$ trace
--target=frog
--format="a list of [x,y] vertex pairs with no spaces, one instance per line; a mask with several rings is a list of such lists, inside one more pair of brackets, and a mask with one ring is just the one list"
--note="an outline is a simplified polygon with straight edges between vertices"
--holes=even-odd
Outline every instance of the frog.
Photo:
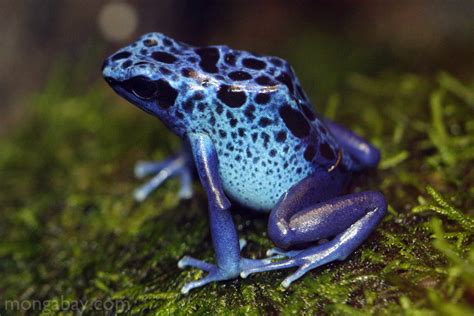
[[[216,263],[211,263],[185,255],[178,263],[179,268],[193,267],[207,273],[201,278],[187,283],[180,289],[183,294],[209,283],[247,277],[252,274],[290,268],[297,269],[280,283],[286,288],[311,270],[331,262],[344,260],[360,246],[375,229],[386,213],[387,203],[382,192],[376,191],[346,192],[354,174],[376,167],[380,160],[380,151],[368,141],[344,126],[325,118],[316,111],[290,64],[284,59],[231,48],[225,45],[193,46],[155,32],[144,35],[104,60],[102,71],[104,79],[116,93],[143,111],[158,118],[168,129],[183,140],[182,151],[163,161],[139,161],[133,169],[137,178],[152,176],[150,180],[134,191],[135,200],[143,201],[167,179],[180,178],[179,198],[191,198],[193,177],[197,174],[207,197],[209,226]],[[246,240],[239,239],[232,212],[232,205],[268,214],[267,235],[276,246],[266,252],[267,257],[259,259],[247,258],[241,255]]]

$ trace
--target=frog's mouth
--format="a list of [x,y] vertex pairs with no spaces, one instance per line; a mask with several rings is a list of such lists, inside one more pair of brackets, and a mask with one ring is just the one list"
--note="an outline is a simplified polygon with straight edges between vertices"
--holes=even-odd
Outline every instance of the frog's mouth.
[[109,77],[105,76],[104,78],[107,83],[113,88],[119,81],[114,79],[111,77]]

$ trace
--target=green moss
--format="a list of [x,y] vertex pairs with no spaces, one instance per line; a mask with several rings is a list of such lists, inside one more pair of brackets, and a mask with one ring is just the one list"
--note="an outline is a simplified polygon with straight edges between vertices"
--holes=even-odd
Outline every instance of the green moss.
[[[133,179],[131,170],[135,161],[141,159],[162,159],[179,148],[179,141],[154,119],[140,112],[117,97],[100,81],[85,90],[69,87],[87,87],[82,78],[69,75],[72,71],[62,66],[49,80],[47,86],[29,100],[27,120],[12,134],[0,141],[0,272],[1,314],[9,312],[4,300],[50,300],[49,308],[43,310],[43,315],[56,314],[61,302],[88,301],[83,311],[94,312],[93,301],[124,300],[130,304],[121,308],[117,303],[118,312],[152,312],[158,314],[222,313],[230,311],[235,314],[281,313],[352,315],[373,313],[380,314],[435,315],[440,314],[461,315],[474,313],[474,249],[473,242],[474,176],[472,165],[474,158],[474,118],[472,106],[473,88],[444,73],[433,79],[410,74],[386,74],[371,78],[356,74],[350,76],[344,88],[332,94],[318,109],[370,139],[382,150],[383,158],[379,170],[356,177],[354,190],[378,189],[384,192],[390,205],[388,214],[374,234],[345,261],[328,264],[309,273],[285,291],[279,285],[290,270],[254,275],[247,279],[213,284],[183,296],[178,293],[182,285],[201,276],[197,270],[179,270],[175,263],[185,254],[213,261],[206,216],[207,202],[199,184],[195,184],[196,196],[189,202],[179,202],[176,196],[179,183],[170,180],[146,202],[137,205],[130,194],[139,182]],[[272,246],[265,235],[266,219],[238,213],[236,217],[240,232],[250,243],[243,253],[251,257],[263,257],[266,249]]]

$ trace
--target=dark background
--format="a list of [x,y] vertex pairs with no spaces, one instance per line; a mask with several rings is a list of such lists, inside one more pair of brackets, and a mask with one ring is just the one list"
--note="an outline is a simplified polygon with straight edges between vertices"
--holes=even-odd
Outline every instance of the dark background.
[[165,0],[116,1],[2,0],[0,4],[0,36],[1,40],[0,61],[0,132],[5,132],[25,115],[26,96],[41,88],[52,66],[62,61],[88,60],[83,74],[91,83],[100,78],[99,68],[103,58],[118,48],[127,44],[143,33],[154,31],[162,32],[176,39],[196,45],[223,44],[236,48],[280,56],[291,61],[305,88],[311,86],[311,97],[316,106],[332,92],[341,89],[348,74],[355,72],[371,75],[396,69],[404,71],[429,74],[442,68],[461,78],[472,74],[474,50],[474,1],[468,1],[292,1],[187,1]]

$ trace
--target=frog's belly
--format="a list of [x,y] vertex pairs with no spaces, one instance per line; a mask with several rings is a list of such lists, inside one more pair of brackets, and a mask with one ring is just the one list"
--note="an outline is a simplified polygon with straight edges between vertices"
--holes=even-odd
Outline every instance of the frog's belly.
[[233,163],[231,168],[227,162],[220,163],[219,171],[224,189],[227,195],[232,199],[249,208],[259,211],[269,212],[273,208],[280,198],[289,188],[303,179],[313,171],[311,168],[305,168],[299,173],[294,172],[294,169],[285,169],[275,166],[268,166],[268,168],[257,168],[258,165],[238,164]]

